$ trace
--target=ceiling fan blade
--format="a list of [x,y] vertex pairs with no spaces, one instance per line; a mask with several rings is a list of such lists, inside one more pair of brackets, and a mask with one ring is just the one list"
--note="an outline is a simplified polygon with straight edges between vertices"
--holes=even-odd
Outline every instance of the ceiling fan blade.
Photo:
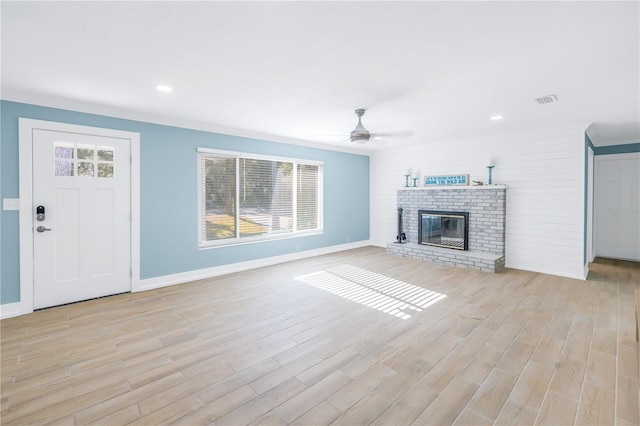
[[379,139],[390,138],[407,139],[415,134],[414,133],[413,131],[395,131],[393,132],[379,132],[371,133],[371,139]]

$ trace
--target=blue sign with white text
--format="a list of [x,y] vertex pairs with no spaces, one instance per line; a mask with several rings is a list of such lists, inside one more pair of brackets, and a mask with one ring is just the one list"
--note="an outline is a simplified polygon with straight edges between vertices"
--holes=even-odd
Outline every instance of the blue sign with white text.
[[458,185],[468,185],[468,179],[469,175],[444,175],[440,176],[425,176],[425,186],[435,186]]

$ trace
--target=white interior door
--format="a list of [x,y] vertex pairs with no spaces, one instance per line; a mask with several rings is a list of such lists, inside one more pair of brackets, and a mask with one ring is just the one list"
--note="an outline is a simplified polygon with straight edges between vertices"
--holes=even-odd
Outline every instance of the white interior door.
[[[130,140],[124,139],[36,129],[33,133],[33,213],[34,217],[33,248],[34,253],[33,272],[34,308],[40,308],[124,292],[131,290],[131,195]],[[37,206],[44,207],[44,217],[38,217]]]
[[595,236],[596,256],[640,261],[640,154],[625,154],[596,156],[595,169]]

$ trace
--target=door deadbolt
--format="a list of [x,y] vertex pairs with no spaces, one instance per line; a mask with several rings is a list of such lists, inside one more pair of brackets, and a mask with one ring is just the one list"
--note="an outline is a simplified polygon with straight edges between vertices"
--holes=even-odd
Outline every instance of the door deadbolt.
[[44,206],[37,206],[36,211],[36,220],[39,221],[44,221],[45,219],[45,210]]
[[38,226],[36,229],[36,231],[41,233],[47,231],[51,231],[51,229],[46,228],[43,226]]

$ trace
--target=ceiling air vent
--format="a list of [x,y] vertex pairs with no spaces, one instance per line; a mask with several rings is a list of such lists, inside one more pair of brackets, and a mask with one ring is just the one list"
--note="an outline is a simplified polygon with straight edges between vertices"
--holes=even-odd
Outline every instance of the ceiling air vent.
[[535,101],[539,104],[547,104],[559,101],[557,95],[547,95],[541,97],[535,98]]

